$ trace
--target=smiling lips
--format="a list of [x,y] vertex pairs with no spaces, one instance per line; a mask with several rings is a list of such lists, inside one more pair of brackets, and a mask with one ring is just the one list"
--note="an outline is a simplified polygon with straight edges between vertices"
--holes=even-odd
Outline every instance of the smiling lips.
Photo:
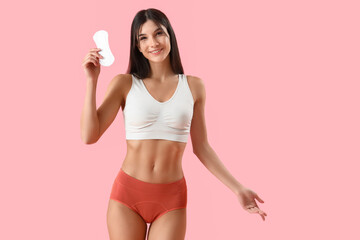
[[162,49],[158,50],[160,49],[156,50],[155,50],[151,52],[149,52],[155,55],[159,55],[162,51]]

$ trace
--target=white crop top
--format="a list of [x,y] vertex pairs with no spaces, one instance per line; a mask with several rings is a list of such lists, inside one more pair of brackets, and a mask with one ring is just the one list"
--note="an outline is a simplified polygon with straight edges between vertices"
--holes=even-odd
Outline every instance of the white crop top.
[[126,139],[163,139],[182,142],[187,142],[189,132],[193,115],[194,100],[188,84],[186,75],[182,74],[178,74],[178,85],[172,97],[168,100],[164,102],[159,102],[150,94],[142,80],[132,75],[132,86],[126,98],[125,106],[123,112],[123,116],[125,125]]

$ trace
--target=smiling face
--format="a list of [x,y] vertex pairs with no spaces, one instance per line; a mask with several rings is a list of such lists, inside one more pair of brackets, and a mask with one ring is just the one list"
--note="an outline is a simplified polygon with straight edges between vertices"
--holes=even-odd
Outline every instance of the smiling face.
[[[139,28],[138,45],[139,50],[149,61],[156,62],[162,62],[169,54],[171,49],[170,38],[168,33],[166,29],[163,25],[159,25],[162,27],[158,27],[152,20],[148,20]],[[152,52],[155,50],[159,50],[160,48],[160,52]]]

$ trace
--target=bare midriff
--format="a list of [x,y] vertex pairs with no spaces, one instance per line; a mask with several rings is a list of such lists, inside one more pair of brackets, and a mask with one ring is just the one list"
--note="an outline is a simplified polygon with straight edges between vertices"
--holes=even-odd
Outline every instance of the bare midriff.
[[139,180],[152,183],[170,183],[179,180],[184,176],[182,168],[182,157],[187,143],[160,139],[145,139],[143,140],[126,140],[127,144],[127,152],[121,168],[127,174]]

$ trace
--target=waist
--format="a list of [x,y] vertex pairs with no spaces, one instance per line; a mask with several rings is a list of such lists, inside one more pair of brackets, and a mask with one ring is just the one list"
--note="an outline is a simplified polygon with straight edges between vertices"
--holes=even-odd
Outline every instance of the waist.
[[[133,148],[129,147],[122,165],[121,169],[128,174],[136,178],[145,182],[158,183],[162,183],[173,182],[182,178],[184,174],[182,168],[182,158],[184,150],[184,146],[180,147],[174,147],[167,146],[166,148],[166,143],[160,144],[163,146],[160,147],[156,144],[147,143],[145,146]],[[167,144],[173,145],[169,143]]]
[[178,194],[181,192],[187,191],[186,181],[184,175],[182,178],[175,181],[169,182],[154,183],[148,182],[143,181],[136,178],[135,178],[127,173],[122,169],[121,168],[115,180],[118,184],[120,184],[124,187],[131,189],[133,191],[138,191],[142,192],[142,194],[156,195],[160,195],[161,196],[165,192],[168,194]]

